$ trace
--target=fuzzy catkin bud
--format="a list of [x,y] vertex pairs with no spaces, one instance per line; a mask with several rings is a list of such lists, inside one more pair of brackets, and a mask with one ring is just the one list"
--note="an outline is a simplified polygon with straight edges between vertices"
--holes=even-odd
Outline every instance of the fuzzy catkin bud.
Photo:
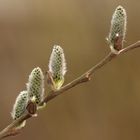
[[27,91],[24,91],[20,92],[20,93],[17,97],[14,105],[13,108],[11,115],[14,120],[18,119],[26,110],[26,107],[28,103],[28,96]]
[[112,17],[111,24],[110,32],[109,35],[108,40],[110,47],[112,51],[118,51],[122,49],[124,40],[125,39],[126,31],[127,17],[125,9],[121,6],[118,6],[115,11]]
[[29,76],[29,80],[27,84],[27,90],[29,98],[31,99],[35,97],[35,101],[37,105],[38,104],[43,100],[44,94],[44,76],[42,70],[38,67],[36,68],[34,68]]
[[53,83],[53,88],[56,89],[60,89],[61,85],[62,86],[64,82],[64,76],[66,72],[66,65],[65,58],[63,50],[60,46],[56,45],[53,47],[53,49],[50,57],[49,66],[49,72],[51,73],[54,84]]

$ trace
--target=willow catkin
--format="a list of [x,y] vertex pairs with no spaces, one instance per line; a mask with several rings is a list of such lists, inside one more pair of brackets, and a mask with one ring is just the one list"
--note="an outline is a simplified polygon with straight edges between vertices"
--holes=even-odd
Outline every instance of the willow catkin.
[[44,76],[42,70],[38,67],[36,68],[34,68],[29,76],[29,79],[27,85],[27,89],[28,95],[30,99],[32,98],[36,98],[35,99],[36,104],[38,104],[43,100],[44,94]]
[[13,109],[11,113],[12,118],[15,120],[19,118],[19,117],[25,113],[27,104],[28,104],[28,96],[27,91],[24,91],[20,92],[20,93],[17,97],[15,103],[13,107]]
[[49,71],[51,74],[53,79],[54,85],[53,85],[55,89],[59,89],[63,84],[64,82],[64,78],[66,71],[66,63],[64,54],[63,50],[60,46],[56,45],[53,47],[53,49],[50,57],[49,66]]
[[125,9],[121,6],[118,6],[113,14],[111,22],[111,24],[108,40],[109,44],[111,48],[112,49],[116,49],[114,50],[119,51],[123,46],[124,38],[125,40],[126,31],[127,17]]

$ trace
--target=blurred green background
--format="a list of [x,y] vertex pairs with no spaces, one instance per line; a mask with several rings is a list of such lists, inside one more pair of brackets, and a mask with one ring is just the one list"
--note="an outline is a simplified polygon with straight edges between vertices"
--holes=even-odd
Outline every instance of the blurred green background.
[[[105,40],[109,32],[111,16],[117,6],[121,5],[126,9],[128,16],[128,24],[126,42],[126,46],[135,42],[140,39],[140,32],[139,28],[140,22],[140,0],[80,0],[0,0],[0,96],[0,129],[2,129],[12,121],[10,114],[14,102],[16,97],[20,91],[25,89],[25,84],[32,69],[37,66],[41,67],[45,73],[48,68],[48,62],[51,51],[54,44],[57,44],[63,47],[66,56],[68,71],[66,75],[66,84],[83,73],[102,59],[110,51]],[[62,95],[49,102],[47,108],[41,112],[39,112],[39,117],[28,120],[27,126],[19,136],[7,138],[9,139],[18,140],[32,139],[37,140],[122,140],[140,140],[140,85],[140,66],[139,62],[140,54],[140,49],[137,49],[120,56],[98,71],[90,82],[78,86],[70,90],[65,94]]]

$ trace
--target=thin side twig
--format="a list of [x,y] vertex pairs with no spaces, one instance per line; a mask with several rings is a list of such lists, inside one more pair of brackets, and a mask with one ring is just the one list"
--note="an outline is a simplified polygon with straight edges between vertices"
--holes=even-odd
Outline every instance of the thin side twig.
[[[66,85],[64,86],[60,89],[56,91],[51,91],[44,99],[41,103],[42,104],[47,103],[51,100],[55,98],[56,96],[60,95],[66,91],[82,83],[89,81],[91,77],[93,74],[94,73],[106,64],[111,61],[111,60],[119,55],[134,49],[140,47],[140,41],[137,41],[137,42],[125,48],[124,48],[117,53],[119,54],[115,54],[111,52],[103,59],[98,63],[82,75],[77,78]],[[9,125],[3,129],[0,133],[0,140],[6,138],[6,137],[15,136],[17,133],[18,135],[19,130],[16,131],[15,127],[21,122],[23,122],[23,121],[28,119],[32,117],[31,115],[26,112],[25,114],[18,119],[14,121]]]

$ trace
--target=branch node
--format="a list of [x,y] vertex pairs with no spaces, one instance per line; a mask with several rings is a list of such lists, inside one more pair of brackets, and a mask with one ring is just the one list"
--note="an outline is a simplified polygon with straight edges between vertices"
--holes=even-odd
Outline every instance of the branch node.
[[90,81],[91,79],[91,74],[88,72],[85,77],[86,77],[87,81]]

